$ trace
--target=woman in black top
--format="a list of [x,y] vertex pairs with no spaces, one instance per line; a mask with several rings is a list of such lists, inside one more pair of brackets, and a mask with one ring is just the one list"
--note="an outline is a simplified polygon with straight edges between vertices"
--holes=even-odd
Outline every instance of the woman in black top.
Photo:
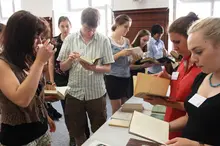
[[[52,57],[51,58],[49,62],[49,67],[50,81],[52,85],[57,86],[67,86],[69,74],[68,75],[68,71],[65,72],[61,71],[60,66],[60,62],[55,59],[58,57],[58,56],[64,40],[69,33],[70,33],[71,23],[68,17],[62,16],[61,16],[58,21],[58,25],[61,32],[58,36],[54,37],[53,42],[54,43],[57,50],[54,56]],[[61,102],[63,110],[65,109],[65,100],[61,100]]]
[[192,59],[196,64],[204,72],[197,76],[192,87],[192,92],[185,102],[186,116],[180,118],[174,121],[170,122],[170,129],[171,131],[183,129],[183,133],[182,138],[176,138],[171,140],[166,143],[169,145],[179,146],[183,146],[216,145],[220,145],[220,123],[220,114],[218,113],[220,110],[220,56],[220,18],[207,18],[196,22],[189,28],[188,33],[189,34],[188,41],[188,47],[192,54]]
[[[143,52],[147,52],[147,43],[149,40],[151,35],[149,31],[144,29],[143,29],[139,31],[131,44],[133,48],[134,47],[138,47],[138,46],[142,48]],[[133,76],[137,76],[137,73],[140,72],[145,73],[145,68],[150,66],[149,65],[148,63],[146,67],[146,64],[140,64],[140,60],[139,60],[135,62],[130,65],[130,72],[131,74],[129,84],[128,93],[128,97],[132,97],[133,95]]]

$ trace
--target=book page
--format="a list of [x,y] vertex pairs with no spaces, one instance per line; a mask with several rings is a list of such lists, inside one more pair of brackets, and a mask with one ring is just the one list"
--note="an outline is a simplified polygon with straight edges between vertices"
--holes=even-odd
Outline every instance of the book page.
[[137,55],[142,57],[143,55],[143,50],[139,47],[136,47],[132,48],[128,48],[126,49],[132,51],[132,54]]
[[132,118],[130,125],[129,132],[132,134],[155,141],[160,143],[163,144],[168,141],[169,131],[169,123],[152,117],[135,111]]
[[58,92],[63,96],[65,97],[66,93],[66,90],[70,87],[66,86],[61,86],[63,87],[55,87],[57,91]]

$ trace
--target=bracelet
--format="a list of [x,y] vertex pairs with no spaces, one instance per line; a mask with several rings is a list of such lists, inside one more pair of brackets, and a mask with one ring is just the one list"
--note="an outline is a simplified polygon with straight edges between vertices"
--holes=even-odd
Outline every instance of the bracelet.
[[46,81],[46,84],[51,85],[56,85],[56,83],[54,81],[53,83],[49,81]]
[[46,81],[46,84],[51,85],[53,84],[49,81]]

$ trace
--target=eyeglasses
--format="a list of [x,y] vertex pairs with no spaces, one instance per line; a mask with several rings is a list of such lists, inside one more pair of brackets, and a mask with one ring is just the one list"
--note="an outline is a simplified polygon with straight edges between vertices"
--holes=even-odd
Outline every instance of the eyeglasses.
[[93,32],[93,34],[96,30],[96,28],[91,28],[85,25],[83,25],[83,29],[87,32]]

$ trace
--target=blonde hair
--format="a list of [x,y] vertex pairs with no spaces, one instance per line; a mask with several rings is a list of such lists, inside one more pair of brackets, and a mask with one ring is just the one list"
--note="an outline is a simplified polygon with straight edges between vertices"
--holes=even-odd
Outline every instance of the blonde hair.
[[188,33],[188,35],[195,32],[200,31],[202,31],[203,37],[204,39],[211,40],[213,43],[213,45],[216,45],[220,43],[220,18],[214,17],[210,17],[203,19],[199,20],[192,24],[193,25],[189,28]]

